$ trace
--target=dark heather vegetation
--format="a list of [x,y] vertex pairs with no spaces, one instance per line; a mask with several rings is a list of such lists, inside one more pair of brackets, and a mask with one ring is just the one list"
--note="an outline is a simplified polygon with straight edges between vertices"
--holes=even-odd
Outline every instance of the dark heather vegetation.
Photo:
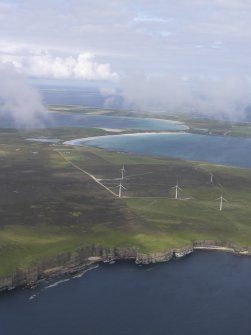
[[[1,187],[0,198],[0,276],[12,274],[19,268],[25,268],[33,265],[40,260],[50,256],[76,250],[81,247],[91,245],[106,247],[136,247],[143,252],[161,251],[186,246],[196,239],[210,239],[233,243],[242,246],[251,246],[251,171],[196,162],[187,162],[179,160],[153,158],[110,152],[94,148],[75,147],[62,145],[63,141],[81,137],[108,134],[104,131],[96,129],[60,128],[26,131],[19,131],[4,129],[0,130],[0,183]],[[121,167],[125,164],[125,178],[122,183],[126,188],[121,199],[112,195],[69,162],[93,175],[117,194]],[[42,136],[57,138],[62,141],[57,144],[30,142],[25,139]],[[222,194],[229,201],[223,204],[223,212],[219,211],[218,197]],[[179,199],[175,201],[173,188],[177,181],[182,189],[179,193]],[[210,173],[214,173],[213,184],[210,180]]]

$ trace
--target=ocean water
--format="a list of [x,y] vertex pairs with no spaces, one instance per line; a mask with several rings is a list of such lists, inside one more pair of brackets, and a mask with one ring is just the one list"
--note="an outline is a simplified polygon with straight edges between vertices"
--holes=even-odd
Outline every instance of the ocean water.
[[129,262],[119,263],[112,265],[102,264],[97,269],[87,272],[83,277],[63,281],[58,285],[50,283],[35,289],[15,290],[0,294],[0,333],[4,335],[25,335],[29,334],[40,335],[162,335],[234,335],[238,334],[242,335],[251,334],[250,310],[251,306],[251,258],[227,254],[208,252],[197,252],[183,259],[155,265],[139,267]]
[[122,117],[114,116],[92,115],[67,114],[59,113],[52,113],[50,122],[48,122],[47,126],[68,127],[72,127],[97,128],[104,128],[127,129],[152,130],[186,130],[188,127],[182,123],[173,121],[150,118],[148,119],[144,118]]
[[42,97],[46,104],[73,105],[82,105],[92,107],[96,107],[103,108],[105,101],[105,97],[101,95],[97,88],[93,87],[73,87],[58,85],[49,86],[47,85],[40,85],[37,87],[40,92]]
[[226,165],[251,168],[251,139],[239,138],[223,136],[213,136],[182,133],[172,133],[168,134],[149,134],[127,135],[118,135],[97,137],[77,140],[71,142],[72,144],[88,146],[94,146],[110,150],[130,152],[130,153],[154,156],[179,158],[180,159],[203,161]]
[[[173,121],[156,119],[152,118],[147,119],[143,118],[123,117],[110,116],[96,115],[81,115],[77,113],[66,113],[54,112],[52,113],[48,113],[46,118],[40,123],[36,124],[36,128],[49,127],[73,127],[94,128],[127,129],[150,130],[158,130],[162,131],[169,130],[185,130],[188,128],[185,124],[178,122]],[[9,117],[5,117],[1,116],[0,119],[0,128],[15,128],[16,126],[14,120]]]

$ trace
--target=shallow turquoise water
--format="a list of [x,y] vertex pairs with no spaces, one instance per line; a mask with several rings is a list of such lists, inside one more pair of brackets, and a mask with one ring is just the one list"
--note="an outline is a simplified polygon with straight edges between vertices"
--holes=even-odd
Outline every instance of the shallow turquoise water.
[[189,160],[205,161],[220,164],[234,166],[251,168],[251,139],[237,138],[233,137],[200,135],[184,133],[170,134],[152,134],[124,135],[104,136],[77,140],[72,142],[78,145],[93,146],[116,151],[123,151],[138,154],[154,156],[171,157]]
[[[47,117],[40,125],[36,125],[36,127],[72,127],[95,128],[112,128],[127,129],[150,130],[186,130],[188,127],[182,123],[167,120],[163,120],[151,118],[144,118],[122,117],[115,116],[95,115],[87,115],[75,113],[59,113],[46,113]],[[15,124],[14,120],[9,117],[4,117],[0,116],[0,128],[15,128],[16,124]]]

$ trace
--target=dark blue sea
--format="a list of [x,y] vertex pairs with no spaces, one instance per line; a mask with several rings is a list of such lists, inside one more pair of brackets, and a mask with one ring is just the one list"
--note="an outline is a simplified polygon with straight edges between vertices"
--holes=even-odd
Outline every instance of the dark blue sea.
[[250,316],[251,304],[251,258],[226,254],[205,252],[197,252],[181,260],[150,266],[144,266],[140,267],[128,262],[117,263],[113,265],[103,264],[79,278],[71,279],[56,286],[51,281],[35,289],[22,289],[0,294],[0,335],[145,335],[247,335],[251,333],[251,320]]

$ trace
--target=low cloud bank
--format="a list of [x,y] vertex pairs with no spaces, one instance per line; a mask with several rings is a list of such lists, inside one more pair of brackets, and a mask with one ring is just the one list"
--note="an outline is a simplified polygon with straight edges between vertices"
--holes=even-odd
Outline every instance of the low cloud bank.
[[112,71],[110,64],[100,63],[96,61],[94,55],[88,53],[84,53],[73,56],[56,56],[46,51],[35,51],[24,55],[20,54],[8,54],[0,55],[0,64],[7,64],[15,69],[19,73],[31,77],[37,78],[60,79],[75,79],[95,81],[96,80],[103,81],[118,81],[118,74]]
[[39,94],[36,89],[31,86],[24,77],[12,71],[12,69],[7,67],[0,67],[0,128],[1,126],[1,120],[10,120],[12,125],[13,122],[16,128],[20,128],[39,127],[43,126],[44,122],[47,118],[46,110],[43,105],[41,96]]
[[251,103],[251,86],[247,77],[231,77],[219,78],[197,77],[179,77],[175,76],[155,77],[147,77],[142,74],[127,76],[121,82],[121,88],[118,90],[100,90],[106,96],[105,105],[112,107],[117,107],[119,100],[122,107],[136,110],[157,112],[161,111],[174,114],[185,113],[191,113],[203,115],[211,117],[232,120],[245,120]]

